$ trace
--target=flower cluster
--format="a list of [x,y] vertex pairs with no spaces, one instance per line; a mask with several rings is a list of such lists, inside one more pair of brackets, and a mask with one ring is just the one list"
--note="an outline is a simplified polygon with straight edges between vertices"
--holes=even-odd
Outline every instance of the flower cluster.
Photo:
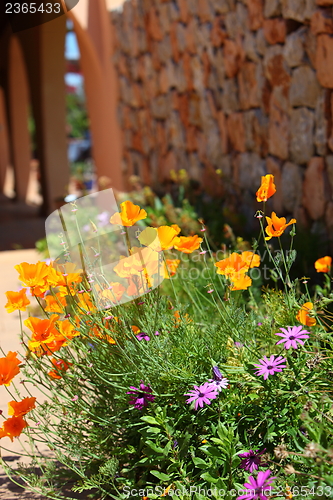
[[251,278],[246,274],[249,269],[260,266],[260,256],[250,251],[244,251],[240,254],[234,252],[228,257],[219,261],[214,264],[217,268],[217,274],[223,275],[229,279],[231,283],[231,290],[243,290],[251,286],[252,282]]
[[8,402],[8,415],[11,417],[5,420],[0,430],[0,438],[9,437],[13,442],[13,438],[20,436],[22,430],[28,426],[27,423],[23,417],[35,407],[36,397],[28,397],[19,402],[13,401]]
[[206,382],[200,386],[194,385],[194,389],[184,395],[191,397],[185,401],[189,404],[194,402],[194,409],[197,410],[199,406],[201,409],[205,404],[210,405],[212,400],[217,398],[219,392],[228,387],[228,379],[222,376],[220,371],[217,366],[214,366],[212,370],[213,372],[213,378]]
[[[180,482],[179,470],[191,485],[199,476],[203,484],[244,485],[237,500],[268,500],[272,495],[272,481],[280,483],[284,465],[272,461],[268,453],[289,438],[288,427],[312,407],[312,395],[320,391],[307,389],[316,377],[307,377],[310,368],[305,358],[317,339],[313,367],[325,363],[332,357],[321,356],[319,344],[327,342],[330,330],[319,336],[324,301],[304,302],[304,296],[298,301],[298,289],[289,283],[289,262],[280,253],[273,263],[286,290],[265,290],[265,302],[260,299],[259,289],[251,289],[248,301],[241,293],[233,294],[229,292],[248,289],[252,284],[250,269],[260,267],[259,244],[264,244],[270,258],[272,245],[266,242],[282,235],[295,219],[288,221],[274,212],[265,218],[266,201],[276,193],[273,174],[263,176],[255,198],[264,204],[260,213],[261,239],[251,252],[245,242],[235,244],[235,251],[221,260],[213,262],[213,253],[202,248],[203,238],[189,231],[190,236],[181,236],[181,228],[176,224],[142,228],[144,221],[134,230],[133,225],[148,218],[147,212],[130,201],[121,202],[120,211],[111,215],[106,211],[100,219],[103,225],[120,226],[122,257],[112,264],[113,279],[106,279],[100,266],[96,274],[83,257],[80,270],[70,262],[39,262],[35,264],[22,263],[16,267],[23,289],[6,293],[8,313],[29,311],[29,318],[22,320],[22,338],[27,337],[27,364],[37,366],[36,373],[42,372],[45,387],[54,389],[53,398],[66,420],[68,414],[83,427],[73,441],[90,453],[89,446],[96,442],[105,445],[91,451],[91,464],[101,453],[101,460],[119,459],[119,492],[125,484],[142,484],[150,474],[163,483],[162,496],[167,496],[174,483]],[[205,288],[199,277],[193,293],[197,299],[188,304],[192,289],[179,279],[166,282],[159,290],[139,299],[163,279],[177,275],[181,260],[166,258],[171,249],[185,254],[185,260],[216,269]],[[8,402],[8,415],[0,429],[0,438],[15,439],[28,427],[27,420],[43,408],[33,396]],[[0,385],[9,386],[23,367],[17,352],[10,352],[0,359]],[[332,258],[326,255],[315,262],[317,272],[330,273]],[[35,297],[45,313],[41,317],[30,309],[30,296]],[[170,290],[182,286],[178,299],[173,301]],[[103,251],[93,248],[94,263]],[[317,447],[311,456],[304,454],[308,461],[319,454]],[[277,460],[290,459],[294,454],[288,452]],[[201,292],[207,287],[212,294],[209,298]],[[316,404],[327,401],[315,394]],[[123,307],[124,298],[136,299]],[[203,220],[199,219],[208,246]],[[106,493],[113,496],[111,482]],[[306,431],[301,431],[303,442],[307,439]],[[330,393],[323,384],[326,400]],[[212,373],[207,375],[207,366],[212,366]],[[302,456],[297,444],[297,460]],[[286,498],[293,494],[288,486]],[[186,257],[197,250],[195,257]]]

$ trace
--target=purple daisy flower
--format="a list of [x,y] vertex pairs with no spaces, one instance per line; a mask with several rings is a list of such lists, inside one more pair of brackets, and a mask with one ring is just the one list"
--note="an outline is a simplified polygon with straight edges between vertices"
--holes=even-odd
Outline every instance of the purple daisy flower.
[[219,392],[223,389],[225,389],[228,385],[228,379],[223,377],[217,366],[212,367],[213,375],[213,379],[209,379],[209,381],[214,388]]
[[210,404],[212,399],[216,399],[218,394],[217,389],[211,384],[207,382],[202,385],[198,387],[198,386],[194,385],[194,389],[188,393],[184,394],[191,397],[185,402],[189,404],[195,400],[195,404],[194,407],[197,411],[198,407],[202,408],[204,404]]
[[259,466],[265,466],[269,465],[261,462],[260,454],[261,456],[266,450],[266,448],[259,453],[258,454],[258,450],[255,451],[251,450],[248,452],[241,454],[237,455],[243,459],[239,467],[243,469],[252,473],[253,471],[258,469]]
[[286,359],[281,356],[276,357],[272,354],[269,359],[265,356],[264,357],[264,358],[259,360],[261,364],[254,364],[255,367],[256,365],[259,369],[256,371],[255,375],[259,376],[263,375],[264,376],[264,380],[267,380],[268,376],[272,375],[276,372],[281,372],[284,367],[285,369],[286,365],[284,364],[280,364],[286,362]]
[[268,478],[272,471],[267,470],[265,471],[260,471],[256,479],[250,475],[248,479],[250,483],[245,483],[244,486],[248,491],[243,490],[244,495],[238,496],[236,500],[267,500],[267,495],[271,495],[271,484],[276,477]]
[[141,381],[139,389],[133,386],[130,386],[131,391],[129,391],[125,394],[130,394],[131,398],[128,404],[134,405],[135,408],[141,410],[145,407],[147,407],[149,402],[154,401],[155,397],[152,393],[152,389],[149,384],[146,386],[142,380]]
[[136,336],[139,341],[143,340],[150,341],[150,337],[145,332],[141,332],[137,334],[136,335]]
[[275,344],[277,345],[285,342],[285,349],[292,347],[296,349],[298,348],[297,341],[302,345],[304,345],[303,339],[309,339],[308,331],[302,329],[302,325],[300,326],[296,326],[284,328],[279,329],[284,333],[276,333],[275,335],[282,336],[280,337],[284,337]]

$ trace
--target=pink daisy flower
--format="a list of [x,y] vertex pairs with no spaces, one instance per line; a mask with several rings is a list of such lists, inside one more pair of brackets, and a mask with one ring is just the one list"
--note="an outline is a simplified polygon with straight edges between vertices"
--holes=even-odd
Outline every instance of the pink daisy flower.
[[252,473],[253,471],[258,469],[259,466],[265,466],[269,465],[266,463],[262,463],[260,455],[264,454],[266,450],[266,448],[260,452],[258,452],[259,450],[254,451],[252,450],[248,450],[250,451],[242,454],[237,455],[243,459],[239,467],[243,469]]
[[202,385],[198,387],[198,386],[194,385],[194,389],[188,393],[184,394],[191,397],[185,402],[189,404],[194,401],[195,401],[194,407],[196,411],[198,408],[198,405],[201,409],[205,404],[211,404],[211,400],[216,399],[218,393],[216,387],[210,383],[207,382]]
[[153,390],[149,384],[145,385],[142,379],[139,388],[133,386],[129,386],[131,390],[126,392],[126,394],[130,394],[130,399],[129,404],[133,405],[136,409],[141,410],[145,407],[147,407],[149,403],[155,400],[155,396],[152,394]]
[[237,500],[267,500],[267,495],[271,496],[271,484],[276,477],[269,477],[271,473],[270,469],[265,471],[260,471],[256,479],[250,475],[248,479],[249,483],[245,483],[243,487],[247,490],[243,490],[243,495],[237,497]]
[[284,337],[275,344],[277,345],[285,342],[284,348],[288,350],[291,346],[296,349],[298,348],[297,342],[304,346],[303,338],[305,340],[309,338],[309,332],[303,329],[302,325],[299,326],[287,327],[287,329],[281,327],[280,330],[284,333],[276,333],[275,335],[282,337]]
[[267,379],[269,375],[272,375],[276,372],[281,372],[284,367],[285,369],[286,365],[284,364],[280,364],[286,362],[286,359],[281,356],[276,357],[273,355],[268,359],[265,355],[264,358],[259,360],[260,364],[254,364],[254,366],[258,367],[258,369],[255,374],[255,375],[259,376],[263,375],[265,380]]

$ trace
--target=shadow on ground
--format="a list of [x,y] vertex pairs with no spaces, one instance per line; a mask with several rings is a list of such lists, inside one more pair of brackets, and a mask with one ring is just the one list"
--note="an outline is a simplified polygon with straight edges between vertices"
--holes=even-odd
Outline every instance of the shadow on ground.
[[0,251],[8,250],[34,248],[37,240],[45,237],[45,218],[40,216],[40,207],[36,206],[27,205],[21,202],[17,202],[2,195],[0,197]]
[[[45,496],[29,491],[23,487],[24,482],[18,475],[14,477],[15,482],[11,481],[1,467],[0,472],[0,500],[48,500]],[[61,491],[65,497],[75,500],[88,500],[87,494],[92,493],[92,490],[80,494],[71,491],[70,487],[70,483],[66,483]],[[16,454],[12,456],[3,456],[3,460],[14,469],[18,466],[18,458]],[[37,468],[30,468],[29,470],[42,478],[42,471]],[[54,462],[58,470],[63,466],[58,462]],[[19,486],[20,483],[23,486]]]

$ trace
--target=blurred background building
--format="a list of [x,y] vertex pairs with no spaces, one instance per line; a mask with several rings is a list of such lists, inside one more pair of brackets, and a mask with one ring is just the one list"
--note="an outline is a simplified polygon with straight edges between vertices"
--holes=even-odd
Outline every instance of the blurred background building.
[[[169,0],[107,0],[81,0],[66,15],[28,30],[12,33],[9,24],[1,24],[0,53],[0,178],[3,206],[11,196],[16,198],[16,207],[30,199],[36,204],[41,203],[44,216],[55,209],[71,189],[88,189],[100,178],[99,189],[110,185],[119,190],[127,190],[132,176],[162,192],[170,187],[178,170],[186,170],[195,190],[212,200],[223,197],[228,213],[239,211],[244,215],[245,226],[250,229],[257,206],[254,196],[262,174],[274,173],[278,190],[269,207],[282,215],[292,216],[313,231],[333,235],[333,35],[332,0]],[[29,180],[36,178],[40,184],[39,193],[29,191]]]
[[[13,33],[9,23],[3,16],[0,35],[0,190],[7,197],[14,197],[19,202],[33,201],[37,204],[41,202],[43,215],[50,213],[64,197],[70,174],[69,164],[93,160],[99,176],[108,176],[115,187],[122,188],[122,181],[120,169],[121,155],[120,131],[116,119],[117,91],[112,56],[113,48],[108,9],[117,7],[120,2],[100,0],[80,0],[76,7],[64,16],[28,29]],[[40,193],[33,193],[29,190],[30,182],[37,179],[40,183]],[[91,135],[94,139],[92,146]]]

